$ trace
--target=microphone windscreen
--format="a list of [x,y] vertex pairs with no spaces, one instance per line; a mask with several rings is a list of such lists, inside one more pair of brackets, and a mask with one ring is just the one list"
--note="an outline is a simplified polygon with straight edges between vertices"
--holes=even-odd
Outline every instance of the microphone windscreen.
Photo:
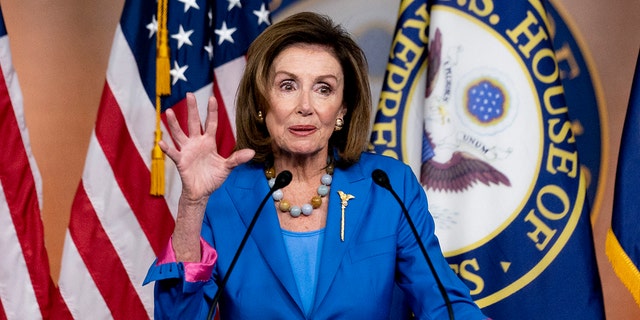
[[375,183],[384,188],[390,190],[391,188],[388,176],[387,175],[383,170],[379,169],[375,169],[372,173],[372,178]]
[[292,180],[292,173],[289,171],[285,170],[276,176],[275,182],[272,188],[274,190],[280,189],[286,187]]

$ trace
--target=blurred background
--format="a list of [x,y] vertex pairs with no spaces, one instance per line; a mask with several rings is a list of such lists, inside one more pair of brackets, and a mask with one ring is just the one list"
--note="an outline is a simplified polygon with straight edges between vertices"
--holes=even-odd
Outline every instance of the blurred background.
[[[90,136],[95,124],[96,114],[105,79],[105,73],[114,33],[124,4],[123,0],[100,1],[96,0],[18,1],[0,1],[9,35],[13,58],[24,98],[24,108],[33,151],[43,180],[43,217],[46,243],[54,282],[58,278],[63,245],[73,199],[81,177]],[[596,88],[603,99],[601,122],[603,128],[603,167],[601,201],[593,220],[594,236],[608,319],[640,319],[640,309],[634,302],[630,294],[614,274],[604,252],[604,243],[606,232],[610,225],[614,180],[621,133],[628,101],[635,63],[640,45],[640,0],[554,0],[553,2],[565,16],[565,21],[574,31],[594,72]],[[391,38],[395,24],[398,3],[394,1],[323,1],[304,0],[281,11],[281,15],[304,10],[322,11],[342,23],[360,40],[372,37]],[[378,46],[364,45],[371,67],[373,97],[377,102],[389,47],[387,42]],[[274,6],[279,6],[281,1],[272,1]]]

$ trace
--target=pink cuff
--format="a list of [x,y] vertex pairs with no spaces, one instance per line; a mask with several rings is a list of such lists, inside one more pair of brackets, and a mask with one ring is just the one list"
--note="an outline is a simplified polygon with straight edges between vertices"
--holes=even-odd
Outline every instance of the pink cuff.
[[[207,242],[200,238],[201,252],[201,258],[200,262],[183,262],[185,275],[185,280],[189,282],[208,281],[211,277],[215,263],[217,260],[217,253],[215,249],[210,246]],[[157,265],[177,262],[174,251],[171,244],[171,238],[162,253],[158,256],[156,264]]]

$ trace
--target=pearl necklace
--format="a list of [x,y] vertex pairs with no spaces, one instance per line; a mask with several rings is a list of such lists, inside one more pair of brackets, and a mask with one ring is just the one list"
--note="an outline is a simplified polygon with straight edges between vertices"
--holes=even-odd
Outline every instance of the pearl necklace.
[[[279,203],[278,208],[283,212],[288,212],[293,217],[298,217],[302,214],[309,216],[313,211],[321,206],[323,201],[322,198],[328,195],[330,186],[332,182],[333,164],[329,164],[326,169],[326,173],[321,178],[321,184],[317,190],[317,195],[312,197],[310,203],[306,203],[301,206],[292,206],[288,200],[284,199],[284,195],[281,189],[276,190],[272,195],[273,200]],[[272,167],[265,170],[265,175],[268,180],[270,189],[275,184],[275,169]]]

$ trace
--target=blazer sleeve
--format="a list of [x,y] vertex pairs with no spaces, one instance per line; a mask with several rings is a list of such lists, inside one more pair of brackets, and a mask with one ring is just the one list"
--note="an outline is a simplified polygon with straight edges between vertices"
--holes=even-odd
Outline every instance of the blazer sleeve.
[[[434,221],[428,210],[428,204],[425,192],[410,168],[404,167],[404,175],[401,171],[391,176],[398,180],[391,183],[402,187],[398,194],[402,198],[430,258],[452,304],[456,319],[487,319],[472,299],[468,288],[451,269],[443,255],[436,235]],[[446,319],[448,314],[446,305],[433,275],[406,219],[402,219],[398,227],[397,269],[399,273],[397,284],[405,293],[409,303],[417,319]]]
[[189,262],[177,262],[170,241],[165,249],[152,264],[143,283],[145,285],[151,282],[155,282],[154,293],[155,298],[154,313],[154,319],[185,319],[206,318],[210,308],[210,302],[218,287],[212,279],[212,271],[217,259],[217,253],[208,243],[201,238],[202,257],[200,262],[193,263]]

